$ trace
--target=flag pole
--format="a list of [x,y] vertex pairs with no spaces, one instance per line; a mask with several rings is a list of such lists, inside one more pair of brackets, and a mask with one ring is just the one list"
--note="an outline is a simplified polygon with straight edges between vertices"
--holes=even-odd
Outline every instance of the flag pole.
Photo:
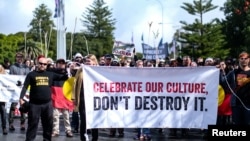
[[58,22],[57,39],[57,59],[62,58],[62,59],[66,59],[66,36],[65,19],[64,4],[64,0],[58,0],[58,12],[57,10],[58,14],[57,16],[58,18]]
[[72,34],[71,32],[71,38],[70,51],[69,59],[72,60],[73,56],[72,55],[73,41],[74,36],[76,27],[77,20],[77,16],[75,19],[75,21],[74,30]]

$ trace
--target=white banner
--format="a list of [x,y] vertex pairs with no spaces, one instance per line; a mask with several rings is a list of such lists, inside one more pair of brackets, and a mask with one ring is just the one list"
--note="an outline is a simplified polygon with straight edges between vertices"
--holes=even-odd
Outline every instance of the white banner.
[[115,41],[113,46],[112,53],[112,54],[120,56],[133,57],[133,51],[135,48],[134,44],[121,42],[122,41]]
[[0,101],[5,102],[18,102],[19,100],[20,94],[23,84],[24,80],[26,76],[22,75],[5,75],[1,74],[0,77]]
[[175,68],[137,68],[107,67],[84,66],[84,90],[86,110],[87,128],[117,128],[121,127],[126,128],[136,128],[140,127],[151,128],[201,128],[206,129],[208,124],[215,124],[217,115],[218,99],[219,69],[212,67],[203,67],[191,68],[187,67]]

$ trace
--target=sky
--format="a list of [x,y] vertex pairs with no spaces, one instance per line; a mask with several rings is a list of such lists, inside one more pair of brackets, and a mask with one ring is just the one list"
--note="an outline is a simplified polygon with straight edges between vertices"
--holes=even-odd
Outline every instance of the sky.
[[[199,17],[190,15],[184,10],[179,6],[183,6],[183,2],[193,3],[193,0],[103,0],[107,5],[113,14],[113,16],[116,20],[114,35],[116,41],[121,41],[127,43],[131,43],[133,38],[137,53],[142,51],[141,42],[142,44],[141,38],[143,34],[144,42],[152,46],[157,46],[161,38],[163,37],[163,42],[171,42],[174,34],[176,30],[181,28],[180,21],[185,21],[188,23],[192,23],[194,19]],[[7,34],[13,34],[20,31],[25,32],[29,30],[29,24],[33,17],[33,12],[39,5],[43,3],[48,6],[48,7],[54,15],[55,7],[55,0],[0,0],[0,33]],[[67,28],[67,32],[81,32],[84,28],[80,20],[87,7],[93,3],[93,0],[65,0],[65,25]],[[216,10],[209,12],[204,15],[204,21],[205,23],[210,21],[214,18],[224,18],[224,13],[217,8]],[[222,7],[226,0],[213,0],[212,4]],[[151,28],[149,28],[149,23],[152,23]],[[56,23],[56,19],[53,19],[55,23]]]

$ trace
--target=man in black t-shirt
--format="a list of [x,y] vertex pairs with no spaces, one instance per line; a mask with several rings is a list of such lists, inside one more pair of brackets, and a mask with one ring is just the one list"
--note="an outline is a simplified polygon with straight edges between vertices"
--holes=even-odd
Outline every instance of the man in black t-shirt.
[[47,59],[43,57],[38,60],[38,65],[37,69],[31,72],[26,76],[22,90],[20,96],[20,105],[24,105],[24,101],[23,99],[27,89],[30,84],[30,91],[28,117],[28,128],[26,134],[26,141],[34,141],[37,133],[36,134],[37,130],[40,117],[41,119],[43,130],[43,135],[44,141],[51,141],[52,128],[53,124],[53,108],[51,98],[51,86],[54,80],[66,80],[68,79],[68,75],[61,75],[51,72],[46,71],[47,65]]

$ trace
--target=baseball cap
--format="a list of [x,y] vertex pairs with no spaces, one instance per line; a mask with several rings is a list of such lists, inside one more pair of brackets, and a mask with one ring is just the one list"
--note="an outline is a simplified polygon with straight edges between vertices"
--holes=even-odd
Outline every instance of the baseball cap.
[[83,58],[82,54],[80,53],[76,53],[74,57],[74,59],[79,57],[82,58]]
[[111,59],[113,57],[109,54],[106,54],[104,57],[107,59]]
[[61,59],[57,59],[56,62],[57,63],[61,63],[61,62],[65,64],[66,64],[66,61],[64,59],[60,58]]
[[209,57],[204,61],[207,62],[209,61],[214,62],[213,58]]

